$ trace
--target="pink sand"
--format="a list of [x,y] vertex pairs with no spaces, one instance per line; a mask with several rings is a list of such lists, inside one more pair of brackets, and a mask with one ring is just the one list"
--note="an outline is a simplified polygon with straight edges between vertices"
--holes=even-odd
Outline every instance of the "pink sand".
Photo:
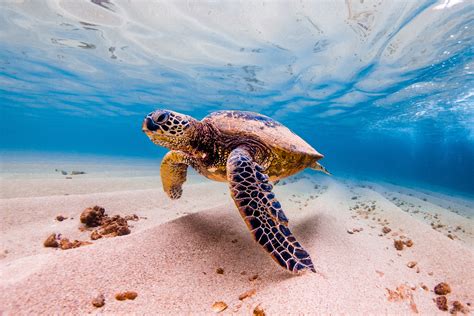
[[[450,284],[453,292],[447,296],[450,302],[474,303],[474,278],[473,221],[416,197],[405,195],[382,185],[363,188],[354,183],[323,177],[300,179],[294,182],[276,186],[276,192],[290,220],[290,228],[312,256],[318,272],[295,276],[283,270],[255,243],[230,198],[225,184],[195,181],[185,186],[185,193],[179,201],[171,201],[162,193],[158,177],[89,179],[85,177],[80,179],[2,180],[2,188],[11,184],[1,200],[0,310],[7,314],[75,314],[92,313],[123,314],[132,313],[165,314],[212,313],[212,303],[223,300],[229,307],[222,313],[250,314],[259,304],[267,315],[301,314],[411,314],[417,311],[424,315],[443,314],[433,302],[435,285],[443,281]],[[61,233],[67,237],[87,240],[89,234],[78,230],[80,213],[84,208],[97,204],[106,208],[107,214],[135,214],[148,218],[132,223],[132,234],[125,236],[98,240],[92,245],[65,251],[43,247],[42,242],[51,233]],[[435,209],[441,221],[450,226],[437,230],[431,228],[429,219],[420,218],[419,213],[406,212],[392,203],[387,193],[413,203],[426,210]],[[400,285],[410,289],[414,300],[389,301],[387,289],[395,290]],[[359,202],[370,203],[375,200],[376,214],[366,218],[349,209]],[[413,240],[414,246],[397,252],[393,245],[394,233]],[[139,297],[132,301],[118,301],[113,297],[116,293],[127,290],[136,291]],[[97,294],[103,294],[106,300],[104,308],[94,308],[90,302]],[[378,218],[388,221],[392,232],[382,236]],[[454,241],[447,237],[447,230],[460,224],[465,232],[457,231]],[[256,289],[256,295],[241,301],[237,297],[249,289]],[[59,180],[63,182],[69,195],[56,195]],[[59,214],[75,218],[60,222],[54,219]],[[419,272],[406,266],[409,261],[416,261]],[[216,268],[224,268],[224,274],[216,274]],[[359,232],[348,234],[354,228],[364,228]],[[259,278],[250,282],[249,277],[256,274]],[[423,283],[430,291],[421,289]],[[316,180],[320,186],[315,190]]]

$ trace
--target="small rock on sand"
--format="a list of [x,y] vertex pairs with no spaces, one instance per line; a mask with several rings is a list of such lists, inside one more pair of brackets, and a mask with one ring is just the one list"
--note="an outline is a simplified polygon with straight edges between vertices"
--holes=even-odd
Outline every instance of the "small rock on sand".
[[437,295],[445,295],[451,292],[451,288],[450,287],[447,283],[443,282],[441,282],[435,286],[434,291]]
[[468,308],[467,308],[459,301],[454,301],[452,304],[452,308],[450,311],[451,314],[455,314],[458,312],[460,312],[464,314],[468,314],[469,312]]
[[224,269],[220,267],[216,269],[216,273],[219,274],[224,274]]
[[258,277],[258,274],[254,274],[256,275],[252,275],[249,279],[249,281],[253,281],[257,279],[258,279],[259,275]]
[[53,233],[44,241],[44,245],[45,247],[49,247],[58,248],[59,246],[59,244],[57,240],[56,235],[57,234]]
[[71,171],[72,172],[69,174],[73,175],[79,175],[86,174],[86,172],[82,171]]
[[239,300],[243,300],[256,294],[256,290],[254,289],[250,289],[252,290],[249,290],[239,295]]
[[221,301],[216,301],[212,306],[212,311],[216,312],[217,313],[224,311],[228,306],[225,302]]
[[413,241],[410,239],[407,240],[403,242],[407,247],[412,247],[413,245]]
[[127,215],[123,218],[128,221],[130,220],[131,221],[137,221],[139,220],[139,216],[135,214],[131,214],[133,215]]
[[435,299],[435,302],[438,308],[439,309],[443,311],[447,311],[448,309],[447,299],[446,296],[440,296]]
[[62,215],[58,215],[57,217],[56,215],[56,220],[60,222],[68,218]]
[[386,226],[384,226],[382,230],[383,233],[386,234],[390,232],[391,232],[391,228],[390,228]]
[[353,228],[351,229],[347,229],[347,233],[352,234],[357,233],[363,231],[363,228]]
[[103,294],[101,294],[92,300],[92,305],[98,308],[104,306],[105,304],[105,298]]
[[253,312],[253,316],[265,316],[265,312],[264,312],[263,308],[260,307],[260,305],[258,305],[254,308]]
[[137,292],[131,291],[127,291],[125,292],[121,292],[116,294],[115,296],[116,300],[122,301],[127,300],[133,300],[138,296]]
[[397,248],[395,249],[399,251],[403,250],[404,246],[404,245],[403,241],[399,240],[395,240],[394,243],[394,247]]
[[126,298],[130,300],[134,300],[138,295],[138,293],[133,291],[129,291],[125,292],[125,294]]
[[121,292],[122,293],[117,293],[115,296],[116,300],[122,301],[127,299],[126,298],[125,294]]
[[414,268],[417,264],[417,262],[415,261],[411,261],[407,263],[407,266],[410,268]]

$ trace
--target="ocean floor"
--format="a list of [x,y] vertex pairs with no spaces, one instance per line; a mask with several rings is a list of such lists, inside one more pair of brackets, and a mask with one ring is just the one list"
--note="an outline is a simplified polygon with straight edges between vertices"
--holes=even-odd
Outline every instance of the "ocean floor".
[[[306,173],[281,181],[274,189],[289,219],[289,227],[312,257],[318,272],[293,275],[281,269],[253,240],[231,199],[225,183],[210,182],[195,174],[190,175],[181,199],[172,202],[162,191],[159,175],[159,162],[144,162],[132,164],[126,161],[111,163],[51,163],[46,160],[33,162],[2,162],[1,183],[0,242],[0,311],[7,314],[104,313],[112,314],[141,313],[157,314],[188,313],[212,314],[214,302],[224,302],[227,308],[221,313],[251,315],[255,309],[264,311],[266,315],[297,314],[449,314],[436,306],[434,288],[441,282],[448,283],[452,291],[446,295],[449,311],[457,300],[464,306],[464,313],[474,309],[474,200],[431,191],[414,189],[381,182],[357,181],[311,173]],[[110,215],[138,215],[129,223],[131,234],[90,240],[92,229],[84,229],[80,221],[81,211],[98,204]],[[92,242],[77,248],[64,250],[44,247],[43,243],[52,233],[61,234],[61,238]],[[116,300],[116,293],[132,290],[138,294],[134,300]],[[93,307],[92,300],[102,294],[106,303],[101,307]],[[71,170],[87,172],[70,176]],[[57,215],[67,218],[59,222]]]

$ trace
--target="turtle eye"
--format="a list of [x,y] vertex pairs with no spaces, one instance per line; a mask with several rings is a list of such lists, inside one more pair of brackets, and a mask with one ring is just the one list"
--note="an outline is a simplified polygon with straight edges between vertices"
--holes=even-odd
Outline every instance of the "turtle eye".
[[169,117],[169,113],[168,113],[165,112],[158,116],[158,118],[154,121],[158,124],[163,124],[167,121]]

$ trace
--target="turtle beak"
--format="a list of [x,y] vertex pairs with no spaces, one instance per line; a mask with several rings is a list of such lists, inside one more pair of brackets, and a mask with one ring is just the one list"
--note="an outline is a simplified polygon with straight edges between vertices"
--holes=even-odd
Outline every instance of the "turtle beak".
[[156,126],[153,122],[151,118],[147,116],[144,120],[142,124],[142,130],[145,134],[149,135],[152,134],[153,130],[156,130]]

